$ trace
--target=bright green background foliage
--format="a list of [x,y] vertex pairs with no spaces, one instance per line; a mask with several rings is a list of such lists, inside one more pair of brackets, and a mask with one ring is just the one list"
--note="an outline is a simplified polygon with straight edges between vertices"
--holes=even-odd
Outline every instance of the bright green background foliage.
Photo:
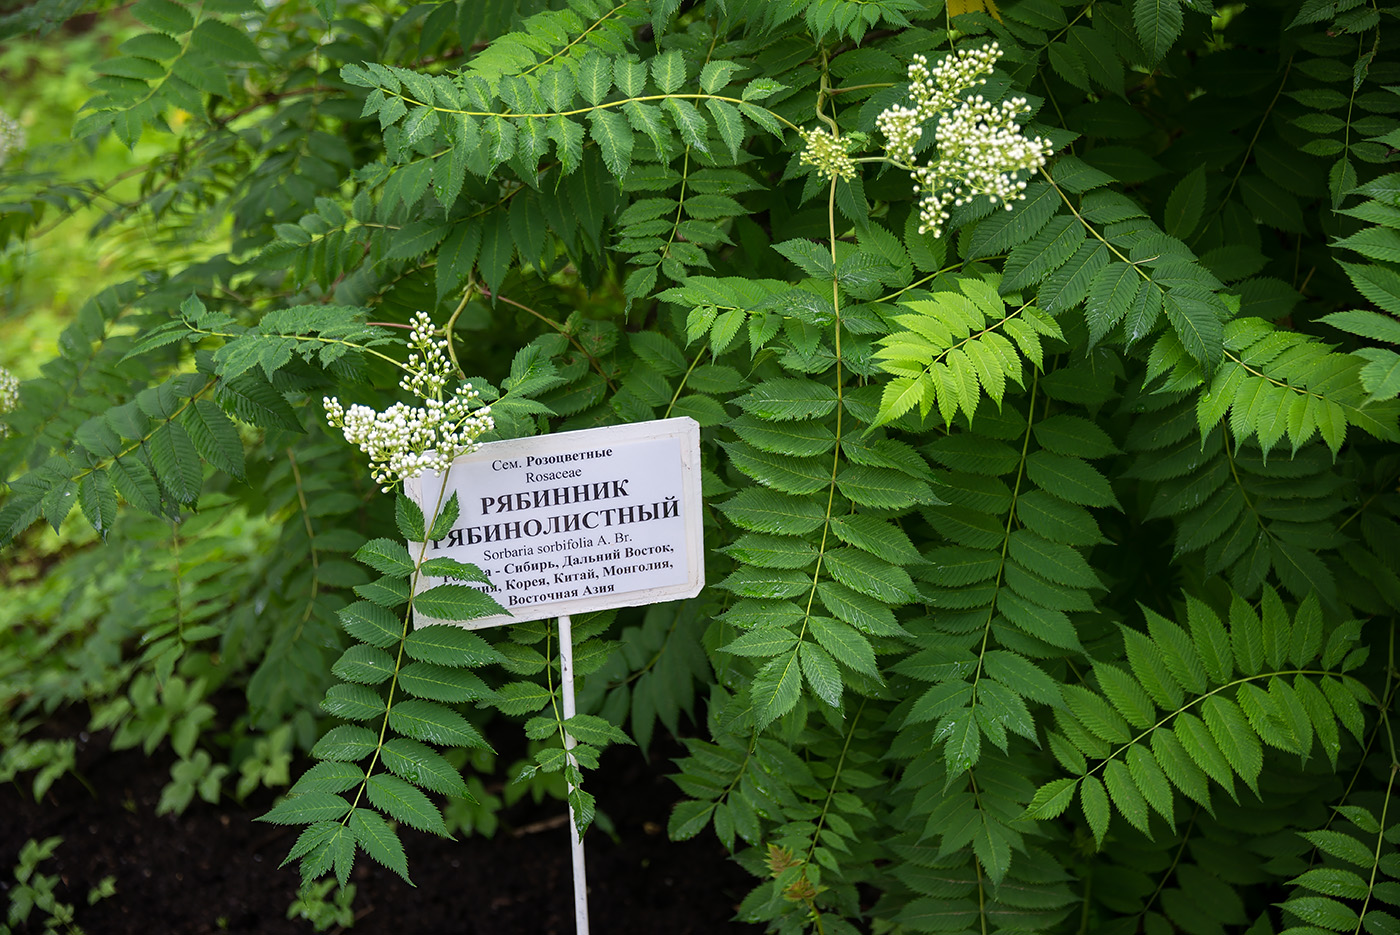
[[[580,737],[582,769],[623,731],[645,749],[660,728],[684,738],[672,837],[714,833],[759,880],[739,916],[781,932],[1397,931],[1393,618],[1400,605],[1399,438],[1400,76],[1391,9],[1332,0],[1272,0],[1212,8],[1209,0],[1006,0],[997,7],[932,0],[666,0],[385,4],[138,1],[118,47],[97,66],[72,145],[159,146],[115,220],[136,218],[183,251],[142,256],[137,275],[94,293],[71,320],[0,443],[0,540],[18,557],[50,554],[45,522],[71,536],[58,570],[24,589],[36,630],[7,619],[9,708],[5,769],[51,783],[72,752],[23,740],[46,709],[82,699],[121,742],[176,748],[168,806],[285,783],[290,750],[309,747],[317,762],[265,818],[307,826],[292,852],[307,876],[346,876],[358,852],[406,874],[397,829],[490,829],[492,802],[465,804],[500,732],[522,730],[535,744],[514,788],[559,789],[565,727]],[[394,331],[420,309],[446,328],[462,373],[491,386],[503,438],[686,414],[703,426],[708,589],[696,600],[577,621],[583,715],[561,721],[552,624],[484,631],[407,627],[408,579],[425,569],[398,543],[443,520],[392,504],[319,414],[323,394],[383,405],[395,397]],[[983,95],[1028,98],[1027,132],[1051,139],[1056,153],[1009,212],[977,199],[956,208],[941,239],[921,234],[908,174],[880,162],[875,115],[905,98],[908,61],[997,40],[1005,54]],[[5,164],[5,238],[21,245],[91,190],[40,182],[35,154]],[[800,127],[851,137],[861,171],[835,183],[800,162]],[[491,611],[476,591],[452,584],[414,598],[460,620]],[[231,682],[250,700],[230,732],[211,734],[209,692]],[[0,29],[42,30],[82,4],[34,3]],[[68,530],[90,527],[140,557],[141,576]]]

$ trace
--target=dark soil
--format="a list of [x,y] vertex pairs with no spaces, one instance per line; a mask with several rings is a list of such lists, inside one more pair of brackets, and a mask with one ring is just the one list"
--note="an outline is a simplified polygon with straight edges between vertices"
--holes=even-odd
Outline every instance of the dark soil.
[[[148,758],[140,750],[110,751],[103,735],[86,743],[79,753],[79,770],[95,792],[71,775],[63,777],[37,805],[24,788],[0,787],[0,924],[4,921],[17,856],[26,839],[61,835],[64,841],[39,872],[60,875],[59,899],[77,906],[77,923],[90,935],[241,933],[304,935],[313,931],[311,924],[285,918],[300,881],[295,867],[277,869],[298,832],[252,821],[270,806],[273,796],[265,791],[241,805],[228,798],[213,806],[197,800],[181,816],[154,814],[174,756],[166,749]],[[524,802],[505,810],[496,836],[448,840],[400,828],[415,888],[360,854],[354,870],[356,933],[406,935],[565,935],[574,931],[570,853],[562,802]],[[663,830],[677,791],[665,777],[668,751],[654,751],[650,766],[633,747],[609,751],[586,783],[616,827],[618,842],[595,830],[586,839],[591,925],[594,933],[754,933],[756,929],[731,922],[737,904],[755,881],[732,861],[710,833],[688,842],[669,843]],[[108,874],[116,878],[116,894],[89,907],[87,891]],[[41,912],[30,918],[30,931],[43,931]]]

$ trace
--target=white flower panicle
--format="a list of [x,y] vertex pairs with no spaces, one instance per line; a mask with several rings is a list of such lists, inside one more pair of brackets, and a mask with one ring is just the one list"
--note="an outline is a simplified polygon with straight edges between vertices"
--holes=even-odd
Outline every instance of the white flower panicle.
[[342,429],[345,438],[369,456],[372,475],[386,493],[402,481],[428,471],[444,473],[455,458],[478,448],[478,437],[495,427],[489,405],[473,409],[482,398],[469,382],[458,386],[451,397],[444,400],[443,393],[453,373],[446,340],[435,340],[433,324],[427,313],[416,313],[407,343],[411,350],[400,387],[423,400],[421,408],[399,402],[382,412],[365,405],[352,404],[347,411],[335,397],[324,397],[323,404],[330,424]]
[[27,141],[27,135],[23,127],[14,119],[4,112],[0,110],[0,164],[4,163],[11,152],[23,149]]
[[[1024,197],[1025,182],[1016,176],[1043,166],[1053,147],[1047,139],[1023,137],[1017,117],[1027,106],[1027,99],[1018,96],[994,105],[981,95],[965,96],[969,90],[984,83],[1002,54],[997,42],[980,48],[959,50],[929,69],[926,57],[916,55],[908,68],[910,106],[894,105],[877,116],[877,128],[886,136],[889,156],[909,169],[920,194],[920,232],[941,236],[952,206],[962,205],[982,195],[1010,210],[1013,202]],[[935,131],[936,158],[926,166],[915,165],[915,149],[922,138],[922,124],[936,117],[941,118]]]
[[[0,415],[13,411],[19,407],[19,380],[12,372],[0,366]],[[10,427],[0,420],[0,439],[8,437],[11,433]]]
[[851,140],[843,138],[838,138],[821,127],[810,131],[802,130],[798,131],[806,143],[806,147],[799,160],[800,164],[813,165],[821,175],[831,178],[852,179],[856,174],[856,166],[849,154]]

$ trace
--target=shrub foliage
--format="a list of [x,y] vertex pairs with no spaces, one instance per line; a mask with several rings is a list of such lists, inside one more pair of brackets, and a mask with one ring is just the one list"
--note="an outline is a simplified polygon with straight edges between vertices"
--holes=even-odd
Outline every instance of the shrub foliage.
[[[535,745],[522,776],[565,771],[585,824],[593,808],[561,746],[567,727],[584,770],[610,741],[650,742],[658,725],[684,738],[672,837],[714,833],[759,880],[738,914],[780,932],[1393,931],[1400,925],[1393,787],[1394,614],[1400,606],[1400,356],[1400,124],[1392,9],[1333,0],[1267,0],[1214,8],[1209,0],[576,0],[399,4],[392,13],[355,3],[139,0],[127,11],[140,26],[98,69],[74,139],[170,140],[124,213],[204,252],[91,296],[36,379],[25,382],[0,451],[0,543],[33,549],[39,524],[87,523],[105,538],[171,558],[145,579],[146,619],[57,631],[68,647],[138,645],[98,674],[77,650],[28,682],[8,735],[21,738],[41,706],[86,698],[101,725],[161,743],[152,710],[170,704],[188,793],[219,794],[199,706],[216,685],[237,679],[250,700],[229,758],[244,794],[272,769],[259,732],[308,746],[317,760],[265,819],[307,826],[290,854],[307,877],[347,876],[357,851],[408,875],[396,826],[448,833],[437,795],[466,796],[462,755],[517,718]],[[422,309],[443,327],[458,367],[494,400],[498,438],[686,415],[702,425],[708,581],[696,600],[578,621],[583,715],[561,721],[551,623],[484,631],[408,625],[410,577],[480,572],[427,566],[403,547],[447,521],[380,494],[360,458],[323,423],[322,396],[395,399],[397,328]],[[907,99],[909,61],[997,43],[1003,57],[979,93],[992,102],[1024,97],[1023,129],[1054,149],[1007,210],[983,196],[958,199],[939,236],[925,232],[908,172],[885,159],[877,116]],[[20,154],[3,168],[9,241],[95,198],[96,183],[54,184]],[[440,618],[466,620],[495,608],[483,593],[452,583],[417,595]],[[35,2],[0,21],[4,33],[51,29],[79,3]],[[849,172],[807,157],[817,128],[844,147]],[[935,119],[917,143],[920,157],[936,154]],[[229,517],[273,521],[247,534]]]

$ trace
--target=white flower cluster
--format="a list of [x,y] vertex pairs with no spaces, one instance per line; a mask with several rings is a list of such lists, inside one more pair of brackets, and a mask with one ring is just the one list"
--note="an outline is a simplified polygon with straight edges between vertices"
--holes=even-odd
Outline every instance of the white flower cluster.
[[854,179],[857,169],[849,154],[851,140],[843,138],[839,139],[824,129],[819,128],[811,131],[798,130],[807,145],[799,160],[800,164],[815,166],[820,174],[830,178]]
[[450,398],[443,400],[443,392],[454,370],[446,354],[447,342],[435,340],[431,319],[423,312],[416,313],[408,342],[411,352],[400,387],[423,400],[421,408],[399,403],[382,412],[365,405],[352,405],[347,411],[334,396],[322,399],[329,423],[342,429],[345,439],[369,456],[372,475],[386,493],[404,479],[421,475],[424,471],[445,472],[455,458],[478,448],[478,437],[495,427],[489,406],[472,409],[482,398],[469,382],[459,386]]
[[[13,411],[19,406],[19,380],[12,372],[0,366],[0,415]],[[0,422],[0,439],[8,437],[12,431],[5,422]]]
[[[917,192],[921,192],[919,232],[941,236],[952,206],[962,205],[981,195],[1012,210],[1013,202],[1024,197],[1025,181],[1017,178],[1017,174],[1042,167],[1053,148],[1047,139],[1023,137],[1017,117],[1027,106],[1027,100],[1018,96],[994,105],[979,95],[964,97],[968,90],[984,83],[1002,54],[996,42],[978,49],[961,49],[930,69],[924,56],[915,56],[908,70],[911,82],[909,98],[913,106],[894,105],[877,116],[877,126],[888,140],[887,147],[893,160],[910,168]],[[914,165],[914,150],[922,136],[922,123],[940,116],[935,133],[936,159],[927,166]]]
[[27,136],[23,127],[16,120],[0,110],[0,164],[3,164],[10,153],[24,148],[27,141]]

